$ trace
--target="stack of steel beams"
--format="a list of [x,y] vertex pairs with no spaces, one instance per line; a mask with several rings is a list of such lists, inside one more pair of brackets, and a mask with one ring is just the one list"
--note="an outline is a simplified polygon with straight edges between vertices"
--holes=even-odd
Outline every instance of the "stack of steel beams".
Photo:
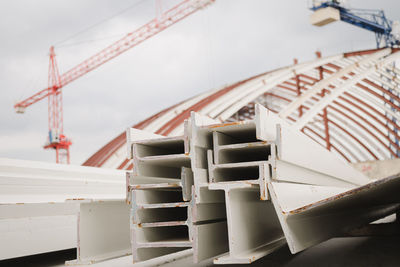
[[188,145],[184,138],[180,137],[156,139],[134,143],[133,148],[133,154],[134,170],[132,179],[134,183],[130,186],[132,201],[131,218],[132,226],[131,230],[132,236],[133,257],[135,261],[141,261],[178,251],[192,246],[189,236],[188,221],[188,210],[190,195],[187,191],[187,184],[191,184],[193,178],[190,166],[190,159],[188,155]]
[[271,202],[264,202],[267,198],[266,182],[270,177],[270,160],[272,151],[275,151],[275,143],[263,141],[256,137],[256,123],[252,121],[241,122],[207,126],[213,137],[213,150],[208,150],[209,189],[224,191],[227,217],[229,254],[217,258],[214,262],[219,264],[242,263],[250,263],[266,255],[285,244],[283,233],[273,206]]
[[[397,190],[400,186],[399,175],[376,181],[372,181],[333,154],[298,131],[260,105],[256,105],[256,116],[254,120],[220,124],[216,124],[207,118],[192,112],[190,120],[185,123],[185,135],[181,137],[167,137],[129,143],[129,153],[133,158],[134,169],[128,180],[128,199],[131,203],[132,211],[131,229],[134,261],[141,261],[192,247],[194,263],[210,258],[217,264],[250,263],[274,251],[287,243],[292,253],[296,253],[351,229],[364,225],[396,212],[400,207],[400,198],[393,195],[385,195],[385,190]],[[133,133],[128,131],[128,137]],[[368,199],[369,194],[374,198]]]

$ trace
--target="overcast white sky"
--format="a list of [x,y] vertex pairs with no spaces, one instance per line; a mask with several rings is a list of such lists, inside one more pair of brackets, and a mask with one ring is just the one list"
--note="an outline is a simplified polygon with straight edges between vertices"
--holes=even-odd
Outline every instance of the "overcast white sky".
[[[321,50],[324,56],[356,50],[375,48],[374,34],[341,22],[318,28],[309,24],[308,0],[217,0],[212,6],[194,14],[170,28],[63,88],[64,114],[64,132],[72,139],[71,160],[73,164],[80,164],[110,140],[127,128],[166,107],[199,93],[292,63],[294,58],[304,61],[314,59],[316,50]],[[42,149],[47,135],[47,99],[28,108],[24,115],[14,114],[13,103],[47,87],[48,48],[55,44],[60,73],[64,72],[119,38],[149,21],[155,16],[154,0],[89,0],[83,1],[59,0],[17,0],[0,2],[0,31],[1,35],[0,66],[0,157],[47,161],[51,162],[55,160],[54,152]],[[354,0],[349,3],[351,7],[383,9],[391,20],[400,20],[400,0]],[[164,7],[179,2],[175,0],[164,0]],[[110,19],[115,13],[122,13]]]

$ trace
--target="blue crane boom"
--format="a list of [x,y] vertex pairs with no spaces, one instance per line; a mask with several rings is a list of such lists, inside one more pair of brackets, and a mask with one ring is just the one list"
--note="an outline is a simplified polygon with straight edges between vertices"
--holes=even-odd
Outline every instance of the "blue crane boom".
[[361,9],[354,9],[346,8],[337,0],[332,0],[328,1],[314,1],[313,5],[310,9],[314,11],[330,7],[335,9],[339,11],[340,15],[340,20],[373,32],[375,33],[377,48],[380,48],[383,40],[386,47],[391,47],[400,45],[400,42],[398,38],[393,32],[393,22],[386,17],[383,10]]

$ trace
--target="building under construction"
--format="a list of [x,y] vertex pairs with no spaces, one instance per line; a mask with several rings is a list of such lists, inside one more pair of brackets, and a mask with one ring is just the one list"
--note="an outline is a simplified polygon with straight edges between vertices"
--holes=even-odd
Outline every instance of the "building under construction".
[[[0,262],[11,263],[14,258],[76,248],[76,260],[66,261],[66,265],[119,266],[208,266],[212,264],[258,264],[276,266],[277,261],[267,259],[277,253],[288,252],[295,257],[299,252],[312,250],[328,240],[341,237],[352,238],[376,236],[397,236],[400,232],[399,220],[400,202],[400,70],[396,64],[400,59],[400,51],[396,40],[376,32],[379,42],[386,39],[387,45],[381,48],[325,56],[318,52],[313,60],[300,63],[295,60],[292,65],[269,71],[223,87],[207,91],[163,110],[132,126],[102,147],[80,166],[76,166],[7,159],[0,159]],[[314,10],[321,11],[313,23],[322,25],[335,20],[351,21],[350,11],[334,0]],[[44,93],[56,99],[64,83],[55,77],[55,81]],[[65,149],[59,140],[52,143],[58,149]],[[201,6],[192,4],[189,14]],[[188,5],[202,1],[183,1]]]
[[[254,104],[260,103],[286,120],[312,139],[348,162],[353,163],[374,160],[381,160],[400,157],[398,114],[400,100],[397,89],[400,72],[393,64],[396,60],[397,49],[380,49],[374,50],[351,52],[323,58],[318,51],[316,60],[290,66],[258,75],[217,90],[211,90],[165,109],[132,127],[165,136],[175,136],[183,134],[185,120],[189,118],[191,110],[220,122],[250,120],[254,118]],[[125,133],[121,133],[82,164],[86,166],[126,169],[132,169],[132,163],[126,159],[126,142]]]

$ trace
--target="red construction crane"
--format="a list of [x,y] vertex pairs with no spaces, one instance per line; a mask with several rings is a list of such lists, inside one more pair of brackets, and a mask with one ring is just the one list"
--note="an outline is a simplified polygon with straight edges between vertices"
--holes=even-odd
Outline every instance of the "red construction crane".
[[128,33],[126,36],[112,44],[61,75],[59,74],[53,45],[50,49],[50,53],[48,83],[48,87],[42,90],[28,98],[15,104],[14,107],[17,113],[24,113],[25,109],[31,105],[47,97],[48,97],[48,113],[49,131],[47,143],[44,147],[46,149],[50,148],[56,150],[56,163],[62,163],[64,158],[69,165],[70,160],[69,147],[72,143],[63,133],[62,88],[68,84],[112,59],[169,27],[188,16],[214,2],[216,0],[185,0],[158,16],[135,31]]

